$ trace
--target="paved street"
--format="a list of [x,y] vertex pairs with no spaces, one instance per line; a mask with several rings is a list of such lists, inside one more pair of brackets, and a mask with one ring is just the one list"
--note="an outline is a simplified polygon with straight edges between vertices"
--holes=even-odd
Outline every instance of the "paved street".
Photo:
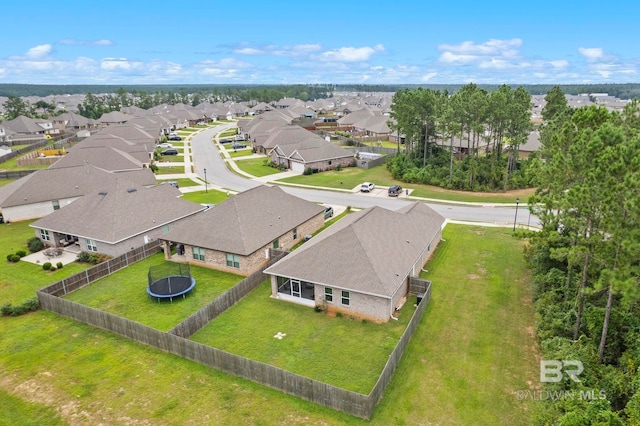
[[[278,183],[286,192],[310,201],[337,206],[351,206],[355,208],[367,208],[375,205],[394,210],[399,208],[412,201],[423,201],[446,218],[454,222],[477,222],[489,225],[510,227],[517,220],[518,227],[538,227],[538,219],[530,214],[525,205],[520,205],[516,216],[515,205],[509,206],[487,203],[462,203],[427,200],[404,195],[397,198],[387,197],[385,188],[377,188],[371,193],[360,193],[358,188],[337,189],[296,186]],[[220,154],[227,155],[226,151],[217,149],[213,141],[215,135],[235,125],[234,123],[227,123],[203,130],[185,138],[185,175],[163,175],[163,179],[175,179],[181,177],[189,177],[202,185],[183,188],[183,192],[200,190],[204,187],[205,169],[209,188],[236,193],[267,183],[274,183],[278,179],[296,174],[290,171],[279,174],[257,178],[246,174],[237,167],[233,159],[227,158],[223,159]],[[225,163],[233,167],[236,173],[231,172]],[[194,172],[190,172],[192,164]]]

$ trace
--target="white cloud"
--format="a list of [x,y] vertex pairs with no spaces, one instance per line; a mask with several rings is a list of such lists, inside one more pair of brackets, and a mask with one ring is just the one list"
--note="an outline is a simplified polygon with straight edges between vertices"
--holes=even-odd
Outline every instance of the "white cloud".
[[589,61],[595,61],[604,57],[604,53],[602,48],[586,48],[580,47],[577,51]]
[[125,58],[103,58],[100,65],[101,69],[108,71],[121,70],[126,71],[130,71],[138,69],[142,69],[145,67],[143,63],[136,61],[130,61]]
[[73,45],[96,46],[108,46],[114,43],[110,40],[106,39],[92,40],[84,40],[68,39],[58,40],[58,44],[67,45]]
[[566,68],[569,66],[569,62],[567,60],[561,59],[563,60],[555,60],[549,61],[549,63],[552,67],[562,69],[562,68]]
[[264,51],[254,48],[246,47],[248,48],[243,48],[234,50],[233,53],[243,55],[259,55],[264,54]]
[[111,45],[113,44],[111,40],[105,39],[100,39],[102,40],[97,40],[88,42],[89,45],[102,46],[106,46]]
[[320,56],[322,60],[333,62],[360,62],[369,60],[375,53],[384,51],[384,47],[379,44],[373,47],[363,47],[359,48],[351,47],[344,47],[324,52]]
[[438,75],[438,73],[436,72],[429,72],[421,77],[421,81],[425,82],[428,81],[434,77]]
[[36,59],[44,57],[48,55],[52,50],[52,46],[49,44],[42,44],[44,45],[39,45],[32,48],[27,51],[25,55],[29,58],[34,59]]
[[491,39],[481,44],[477,44],[471,41],[465,41],[458,45],[444,44],[438,46],[438,50],[463,55],[487,56],[489,55],[512,56],[517,56],[518,50],[515,48],[519,48],[522,44],[522,40],[517,38],[515,39],[505,40]]

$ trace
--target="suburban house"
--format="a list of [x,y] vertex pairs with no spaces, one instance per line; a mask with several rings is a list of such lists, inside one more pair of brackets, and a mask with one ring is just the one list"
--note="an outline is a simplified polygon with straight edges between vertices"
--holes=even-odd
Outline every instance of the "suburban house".
[[290,143],[282,145],[276,145],[269,153],[272,162],[283,166],[293,171],[304,173],[306,169],[310,169],[314,172],[330,170],[340,167],[348,167],[355,164],[354,154],[347,150],[338,147],[318,136],[313,135],[313,137],[294,143]]
[[150,169],[138,169],[134,171],[115,173],[107,171],[91,165],[80,165],[76,167],[52,168],[37,171],[4,186],[0,187],[0,209],[5,221],[12,222],[40,218],[68,205],[109,181],[119,178],[124,178],[138,185],[147,186],[156,185],[156,177]]
[[404,303],[409,290],[409,279],[418,275],[440,241],[445,219],[439,214],[423,203],[415,202],[396,211],[392,211],[376,206],[346,216],[267,269],[264,273],[271,275],[272,297],[312,307],[318,306],[332,313],[341,313],[378,322],[387,322]]
[[47,119],[35,119],[21,115],[11,120],[6,120],[2,122],[3,127],[14,134],[13,139],[41,139],[45,138],[45,135],[51,133],[57,133],[53,126],[52,121]]
[[[324,225],[324,207],[288,194],[280,188],[262,185],[240,193],[200,213],[189,218],[174,229],[161,237],[164,246],[165,258],[243,275],[250,275],[269,261],[269,248],[288,249],[303,239],[305,235],[312,234]],[[172,255],[172,247],[176,248],[177,255]]]
[[115,257],[155,240],[171,230],[179,222],[205,209],[202,205],[178,198],[181,194],[178,189],[170,185],[159,185],[149,188],[134,183],[126,179],[116,178],[93,187],[91,191],[71,204],[52,213],[29,225],[34,228],[37,236],[48,246],[65,246],[72,245],[79,251],[100,253]]

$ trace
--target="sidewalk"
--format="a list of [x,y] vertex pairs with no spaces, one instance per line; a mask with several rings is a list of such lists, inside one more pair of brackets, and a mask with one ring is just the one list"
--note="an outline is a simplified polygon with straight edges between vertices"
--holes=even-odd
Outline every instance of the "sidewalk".
[[[242,170],[237,166],[236,161],[239,160],[255,158],[264,158],[264,156],[259,154],[251,154],[239,157],[231,157],[225,147],[219,150],[223,159],[235,173],[252,180],[266,184],[278,185],[347,193],[359,193],[359,186],[352,188],[345,188],[325,187],[283,182],[278,181],[284,178],[301,175],[301,173],[289,170],[284,172],[258,177],[252,175]],[[197,133],[196,132],[184,138],[184,163],[162,163],[167,166],[177,166],[184,165],[185,170],[185,174],[179,174],[161,175],[163,179],[173,180],[187,177],[199,185],[180,188],[183,193],[200,191],[205,189],[204,180],[191,171],[192,160],[191,155],[191,136]],[[411,189],[409,189],[409,194],[404,193],[397,198],[401,199],[441,204],[448,204],[464,206],[483,207],[517,207],[516,203],[501,203],[479,202],[446,200],[440,199],[421,197],[416,197],[411,195]],[[381,196],[387,196],[387,191],[388,187],[377,187],[370,195],[378,197]],[[223,191],[227,190],[211,183],[207,183],[207,188]],[[519,204],[525,209],[528,205],[524,202]],[[219,144],[217,135],[213,142]]]

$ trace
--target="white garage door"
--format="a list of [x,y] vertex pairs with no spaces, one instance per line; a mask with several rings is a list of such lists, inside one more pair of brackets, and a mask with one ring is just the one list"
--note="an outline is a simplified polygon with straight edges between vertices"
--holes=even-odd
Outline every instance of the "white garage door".
[[291,164],[291,170],[297,172],[303,173],[305,169],[305,167],[303,163],[299,163],[291,161],[293,162],[289,163]]

